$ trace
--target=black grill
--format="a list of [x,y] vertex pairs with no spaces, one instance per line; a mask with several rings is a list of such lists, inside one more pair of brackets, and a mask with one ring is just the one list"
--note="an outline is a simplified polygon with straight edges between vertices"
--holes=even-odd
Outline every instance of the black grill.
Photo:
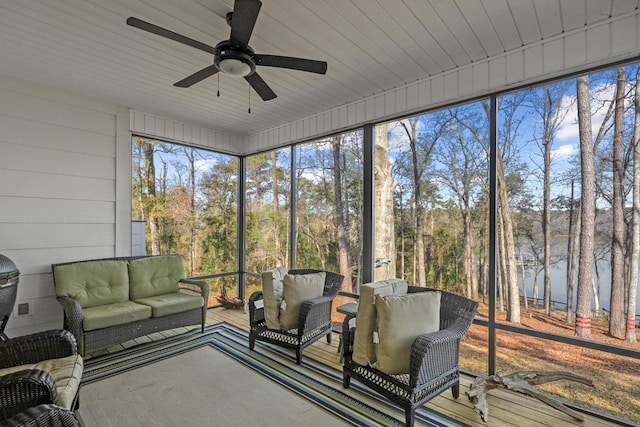
[[10,259],[5,256],[0,254],[0,318],[1,322],[0,327],[0,340],[6,340],[7,336],[4,332],[5,327],[12,312],[16,299],[17,291],[17,287],[19,280],[19,271],[14,263]]

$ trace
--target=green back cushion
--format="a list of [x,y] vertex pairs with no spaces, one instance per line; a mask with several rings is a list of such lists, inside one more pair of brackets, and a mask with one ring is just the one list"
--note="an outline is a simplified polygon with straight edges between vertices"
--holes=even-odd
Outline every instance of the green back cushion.
[[84,308],[107,304],[123,302],[129,300],[129,280],[126,261],[104,260],[102,261],[88,261],[56,266],[53,268],[56,290],[56,295],[60,297],[65,296],[74,299]]
[[284,267],[279,267],[262,272],[263,301],[264,303],[264,314],[266,323],[268,328],[278,330],[282,328],[279,318],[279,312],[283,297],[283,282],[284,277],[287,273],[287,269]]
[[437,291],[428,291],[408,294],[404,296],[384,296],[376,295],[376,308],[378,320],[378,332],[379,342],[376,349],[377,361],[373,367],[391,375],[410,373],[411,347],[417,337],[423,334],[439,331],[440,321],[440,305],[441,293]]
[[361,287],[359,304],[356,316],[356,328],[354,340],[354,347],[352,357],[353,361],[363,366],[372,365],[376,360],[375,346],[373,341],[374,333],[377,329],[377,324],[375,300],[375,295],[403,295],[407,294],[408,286],[407,282],[398,278],[392,278],[385,280],[365,284]]
[[136,260],[129,262],[128,266],[130,282],[130,296],[131,300],[170,293],[178,291],[178,282],[185,277],[182,256],[178,255],[168,255],[166,256],[155,256]]
[[307,300],[323,296],[326,272],[318,272],[318,273],[286,275],[283,280],[283,302],[280,308],[280,314],[279,318],[282,328],[286,330],[297,328],[300,309],[303,303]]

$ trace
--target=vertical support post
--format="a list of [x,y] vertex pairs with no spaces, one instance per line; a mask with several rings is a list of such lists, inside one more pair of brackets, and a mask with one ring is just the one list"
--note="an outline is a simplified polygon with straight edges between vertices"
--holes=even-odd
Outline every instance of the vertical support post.
[[238,269],[237,282],[238,296],[241,300],[245,300],[245,280],[246,260],[245,261],[246,226],[246,156],[238,157],[238,171],[237,198],[238,202],[237,217],[237,237]]
[[374,171],[375,167],[375,144],[374,125],[370,124],[366,124],[363,128],[363,163],[364,167],[363,188],[363,226],[362,230],[363,248],[363,283],[368,283],[373,281],[374,275],[374,256],[375,250],[374,245],[375,229],[374,231],[375,217],[375,210],[374,183],[375,175]]
[[495,94],[490,96],[490,127],[489,144],[490,148],[489,157],[489,255],[488,264],[489,262],[488,277],[489,307],[488,332],[488,375],[495,375],[496,349],[496,318],[497,274],[497,211],[498,207],[497,198],[497,157],[498,153],[497,138],[497,132],[498,126],[497,119],[497,97]]
[[290,201],[289,224],[289,269],[294,269],[296,266],[296,256],[297,234],[297,182],[296,177],[298,145],[291,145],[290,174]]

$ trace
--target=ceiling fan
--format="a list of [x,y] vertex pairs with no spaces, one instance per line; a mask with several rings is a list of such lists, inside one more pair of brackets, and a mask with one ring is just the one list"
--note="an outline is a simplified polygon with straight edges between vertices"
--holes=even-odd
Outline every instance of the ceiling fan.
[[235,0],[234,10],[226,14],[226,20],[231,29],[229,39],[220,42],[214,47],[134,17],[129,17],[126,22],[129,25],[210,53],[214,55],[213,65],[208,66],[177,82],[174,86],[187,88],[219,72],[232,76],[243,77],[259,95],[265,101],[273,99],[277,96],[256,71],[256,66],[264,66],[291,69],[321,74],[325,74],[327,70],[327,63],[323,61],[284,56],[257,54],[248,44],[262,4],[261,0]]

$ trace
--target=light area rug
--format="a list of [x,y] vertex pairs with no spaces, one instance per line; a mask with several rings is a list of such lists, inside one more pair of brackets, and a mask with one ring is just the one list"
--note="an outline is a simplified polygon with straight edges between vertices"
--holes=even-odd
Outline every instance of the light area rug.
[[[204,335],[196,331],[158,342],[139,346],[115,354],[87,360],[85,366],[80,397],[79,416],[86,427],[136,426],[341,426],[345,425],[368,426],[404,426],[404,412],[353,380],[349,389],[342,388],[342,372],[305,357],[302,364],[296,366],[293,353],[268,344],[256,343],[256,351],[248,350],[248,333],[224,323],[208,327]],[[442,415],[420,408],[416,414],[416,426],[460,426],[460,424]]]
[[79,413],[86,426],[182,426],[186,425],[203,426],[319,426],[343,426],[347,423],[283,387],[279,387],[267,378],[258,374],[211,346],[206,346],[118,375],[84,386],[81,395],[82,403]]

